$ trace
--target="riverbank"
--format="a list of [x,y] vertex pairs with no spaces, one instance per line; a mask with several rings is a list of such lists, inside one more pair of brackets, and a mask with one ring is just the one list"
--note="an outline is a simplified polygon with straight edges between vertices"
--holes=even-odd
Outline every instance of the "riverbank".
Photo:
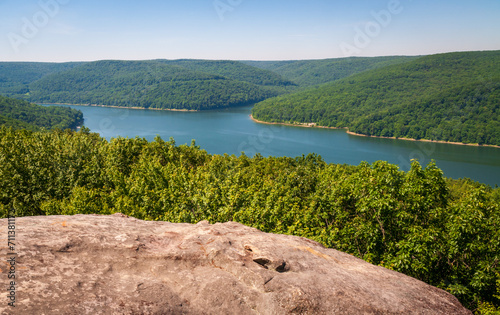
[[341,129],[348,130],[347,128],[331,127],[323,126],[319,126],[315,123],[296,123],[292,124],[288,123],[274,123],[262,121],[256,119],[251,115],[249,115],[252,120],[257,123],[263,124],[274,125],[280,125],[297,127],[312,128],[332,129],[337,130]]
[[166,111],[187,112],[198,112],[198,110],[180,109],[155,108],[148,108],[133,106],[129,107],[121,106],[109,105],[87,104],[81,104],[59,103],[38,103],[36,104],[45,105],[61,105],[76,106],[97,107],[117,108],[124,109],[131,109],[152,110]]
[[262,121],[255,119],[251,114],[250,117],[254,122],[262,124],[277,125],[281,125],[297,127],[315,128],[334,129],[339,130],[337,129],[342,129],[346,130],[346,133],[350,135],[364,137],[377,138],[398,140],[413,141],[434,143],[445,144],[449,144],[469,146],[483,147],[487,147],[500,148],[500,146],[494,145],[485,145],[465,143],[457,142],[445,141],[422,139],[405,138],[389,137],[379,136],[367,135],[356,133],[351,131],[346,127],[343,128],[335,127],[318,126],[317,124],[313,123],[297,123],[293,124],[287,123],[273,123]]

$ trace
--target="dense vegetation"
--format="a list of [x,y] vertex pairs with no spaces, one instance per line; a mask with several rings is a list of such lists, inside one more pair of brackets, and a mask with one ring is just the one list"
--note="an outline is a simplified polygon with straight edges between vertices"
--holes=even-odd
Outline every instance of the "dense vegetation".
[[293,82],[302,87],[307,87],[331,82],[345,78],[357,73],[386,66],[408,62],[418,57],[394,56],[386,57],[356,57],[329,59],[315,60],[283,61],[245,61],[246,64],[263,69],[270,70]]
[[204,219],[213,222],[237,221],[267,232],[292,234],[311,238],[327,246],[350,253],[372,263],[402,272],[449,291],[471,309],[484,302],[490,308],[500,305],[497,293],[500,268],[500,190],[468,180],[447,180],[433,163],[424,168],[414,161],[409,172],[400,171],[398,167],[385,162],[363,163],[358,166],[327,164],[317,155],[295,158],[284,158],[210,155],[193,144],[176,146],[174,141],[117,138],[109,141],[85,129],[78,133],[70,131],[34,132],[0,128],[0,213],[3,218],[11,208],[18,216],[89,213],[108,214],[120,212],[142,219],[194,223]]
[[85,64],[64,72],[46,76],[30,85],[30,96],[32,101],[46,103],[55,103],[94,104],[124,106],[135,106],[147,108],[176,109],[186,109],[199,110],[249,104],[278,94],[251,83],[233,80],[225,77],[187,69],[179,66],[170,65],[157,61],[99,61]]
[[304,89],[311,85],[324,83],[340,79],[359,72],[396,63],[407,62],[415,57],[380,57],[376,58],[352,58],[298,61],[266,62],[243,62],[224,60],[192,60],[188,59],[174,60],[130,61],[104,61],[85,63],[0,63],[0,94],[33,102],[89,104],[177,109],[207,109],[249,104],[271,97]]
[[385,67],[361,73],[326,85],[319,88],[266,100],[256,105],[253,110],[253,115],[256,119],[272,122],[282,122],[315,123],[322,126],[339,127],[347,127],[353,132],[369,135],[404,138],[438,140],[455,142],[500,145],[500,51],[455,53],[427,56],[402,64]]
[[64,71],[76,67],[82,63],[51,63],[29,62],[0,62],[0,95],[2,95],[17,98],[26,98],[29,91],[29,85],[47,75]]
[[83,124],[83,116],[82,112],[74,109],[53,106],[47,107],[34,104],[24,101],[0,96],[0,126],[5,126],[17,129],[39,130],[44,129],[75,129]]
[[250,66],[238,61],[222,60],[204,60],[183,59],[179,60],[157,60],[169,65],[174,65],[191,70],[225,77],[231,79],[263,86],[292,86],[296,84],[271,71],[267,70],[263,70],[259,68]]

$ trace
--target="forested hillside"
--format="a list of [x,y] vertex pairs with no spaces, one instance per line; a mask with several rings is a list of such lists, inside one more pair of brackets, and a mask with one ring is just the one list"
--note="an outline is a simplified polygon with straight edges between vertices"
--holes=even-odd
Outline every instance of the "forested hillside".
[[193,144],[176,146],[174,141],[115,138],[109,141],[84,129],[80,132],[62,131],[42,132],[14,131],[0,127],[0,213],[3,218],[12,208],[17,216],[68,214],[108,214],[119,212],[142,219],[195,223],[205,219],[214,222],[236,221],[268,232],[298,235],[316,240],[325,245],[352,254],[372,263],[404,273],[446,290],[457,296],[465,306],[474,309],[484,301],[499,306],[498,292],[500,277],[500,190],[468,180],[447,180],[433,163],[423,168],[415,161],[408,173],[386,162],[363,163],[358,166],[327,164],[318,156],[287,158],[210,155]]
[[30,95],[32,102],[51,103],[95,104],[121,106],[135,106],[147,108],[168,109],[187,109],[196,110],[218,108],[253,103],[278,94],[254,84],[234,80],[218,75],[214,75],[198,71],[194,71],[178,66],[168,65],[162,62],[154,61],[100,61],[85,64],[71,70],[47,76],[35,82],[30,85]]
[[184,59],[180,60],[157,60],[169,65],[176,65],[190,70],[202,72],[210,74],[223,76],[227,78],[263,86],[276,86],[283,87],[296,85],[294,83],[271,71],[265,70],[250,66],[238,61],[222,60],[203,60]]
[[52,63],[30,62],[0,62],[0,95],[2,95],[17,98],[26,98],[29,91],[29,84],[47,75],[68,70],[82,64],[77,62],[69,63]]
[[256,119],[270,122],[301,123],[315,123],[322,126],[337,127],[347,127],[351,131],[366,135],[405,138],[437,140],[455,142],[500,145],[500,51],[451,53],[422,57],[406,63],[368,71],[328,84],[319,88],[266,100],[256,105],[253,110],[253,115]]
[[293,82],[302,87],[307,87],[326,83],[338,80],[352,75],[358,73],[395,64],[400,64],[414,60],[418,57],[394,56],[386,57],[356,57],[329,59],[315,60],[283,61],[246,61],[245,63],[252,66],[272,71]]
[[83,124],[83,116],[82,112],[74,109],[53,106],[47,107],[34,104],[24,101],[0,96],[0,126],[11,127],[15,129],[40,130],[43,128],[48,130],[53,129],[75,129]]
[[314,85],[337,80],[352,74],[387,65],[409,61],[415,57],[378,57],[376,58],[352,58],[298,61],[262,62],[243,62],[224,60],[193,60],[189,59],[140,61],[103,61],[84,63],[0,63],[0,94],[33,102],[58,103],[91,104],[173,109],[207,109],[249,104],[275,96],[288,93]]

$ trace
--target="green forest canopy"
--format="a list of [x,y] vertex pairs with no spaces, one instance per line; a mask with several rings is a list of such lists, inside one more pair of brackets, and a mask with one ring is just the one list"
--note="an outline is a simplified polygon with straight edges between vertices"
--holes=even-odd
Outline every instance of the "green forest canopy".
[[499,306],[500,270],[500,190],[468,180],[454,180],[443,178],[443,172],[432,163],[423,169],[416,161],[407,173],[387,162],[363,163],[357,166],[327,164],[317,155],[288,158],[211,155],[193,144],[176,146],[174,141],[117,138],[109,141],[85,129],[79,132],[57,130],[49,132],[14,131],[0,126],[0,215],[5,218],[10,209],[14,209],[17,216],[37,215],[108,214],[119,212],[142,219],[195,223],[205,219],[214,222],[236,221],[269,232],[303,236],[317,241],[326,246],[352,254],[374,264],[401,272],[451,292],[470,310],[490,302],[492,307]]
[[0,63],[0,94],[41,103],[60,103],[91,104],[173,109],[207,109],[250,104],[294,89],[296,85],[273,72],[253,67],[234,61],[186,60],[122,61],[105,60],[87,63]]
[[179,66],[171,65],[156,61],[99,61],[85,64],[67,71],[46,76],[30,85],[30,97],[32,101],[44,103],[102,104],[108,105],[166,109],[190,109],[194,110],[209,109],[249,104],[277,95],[278,93],[252,83],[234,80],[218,75],[190,70]]
[[34,104],[24,101],[0,96],[0,126],[11,127],[15,129],[19,129],[38,130],[45,129],[49,130],[54,129],[75,129],[83,124],[83,113],[78,110],[54,106],[47,107]]
[[385,57],[355,57],[328,59],[314,60],[280,61],[245,61],[246,64],[263,69],[270,70],[295,83],[301,87],[309,87],[339,80],[350,76],[354,74],[395,64],[405,63],[414,60],[419,57],[397,56],[389,56]]
[[202,72],[214,75],[219,75],[231,79],[263,86],[292,86],[296,84],[274,72],[250,66],[238,61],[222,60],[203,60],[181,59],[179,60],[156,60],[169,65],[174,65],[194,71]]
[[47,75],[60,72],[71,69],[84,63],[77,62],[61,63],[26,62],[0,62],[0,95],[8,96],[16,98],[26,98],[29,91],[29,85]]
[[298,123],[314,123],[323,126],[348,128],[352,132],[368,135],[403,138],[438,140],[455,142],[500,145],[500,51],[451,53],[422,57],[406,63],[389,66],[357,74],[317,88],[265,100],[254,107],[252,113],[256,119],[271,122]]
[[108,60],[85,63],[0,63],[0,94],[34,102],[90,104],[175,109],[208,109],[249,104],[271,97],[304,89],[311,85],[324,83],[343,78],[352,74],[395,63],[408,62],[416,57],[378,57],[376,58],[349,58],[284,62],[273,62],[269,69],[263,69],[266,62],[244,62],[225,60],[194,60],[190,59],[139,61],[118,61]]

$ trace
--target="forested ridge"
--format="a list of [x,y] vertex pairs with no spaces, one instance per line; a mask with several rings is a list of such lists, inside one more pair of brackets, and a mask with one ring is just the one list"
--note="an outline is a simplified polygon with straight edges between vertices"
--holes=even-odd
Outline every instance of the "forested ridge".
[[84,128],[79,132],[55,130],[51,132],[16,131],[0,127],[0,212],[4,218],[12,208],[17,216],[68,214],[108,214],[119,212],[142,219],[195,223],[205,219],[214,222],[237,221],[267,232],[297,235],[313,239],[327,246],[352,254],[372,263],[404,273],[451,292],[469,309],[499,307],[500,267],[500,190],[465,179],[453,180],[444,178],[441,170],[431,163],[423,169],[415,160],[407,173],[387,162],[363,163],[357,166],[327,164],[319,156],[311,155],[295,158],[279,157],[212,155],[193,144],[177,146],[174,141],[117,138],[108,141]]
[[34,104],[24,101],[0,96],[0,126],[11,127],[15,129],[19,129],[38,130],[45,129],[49,130],[54,129],[75,129],[83,124],[83,112],[73,109],[54,106],[46,107]]
[[255,106],[252,113],[256,119],[269,122],[298,123],[314,123],[323,126],[348,128],[353,132],[367,135],[402,138],[437,140],[455,142],[500,145],[500,51],[486,51],[442,54],[422,57],[406,63],[381,68],[360,73],[326,85],[306,91],[277,97],[263,101]]
[[71,69],[84,63],[79,62],[57,63],[29,62],[0,62],[0,95],[2,95],[17,98],[27,98],[29,91],[29,85],[47,75],[60,72]]
[[396,64],[402,64],[416,59],[418,57],[400,56],[388,56],[386,57],[354,57],[327,59],[313,60],[281,61],[245,61],[246,64],[263,69],[270,70],[295,83],[301,87],[308,87],[331,82],[345,78],[355,74],[374,69]]
[[296,85],[273,72],[252,67],[236,61],[184,60],[119,61],[115,60],[104,60],[95,62],[54,64],[50,63],[1,63],[0,68],[3,72],[0,76],[0,94],[39,103],[56,103],[89,104],[166,109],[185,109],[198,110],[250,104],[293,90]]
[[190,70],[202,72],[214,75],[219,75],[231,79],[263,86],[292,86],[297,84],[271,71],[267,71],[247,65],[241,62],[228,60],[206,60],[184,59],[178,60],[156,60],[169,65],[176,65]]
[[92,62],[66,63],[0,63],[0,95],[41,103],[59,103],[90,104],[152,108],[179,109],[208,109],[250,104],[275,96],[293,92],[314,85],[334,81],[356,73],[391,64],[406,62],[415,57],[378,57],[374,58],[348,58],[317,60],[270,62],[267,67],[268,62],[243,62],[227,60],[195,60],[191,59],[169,60],[130,61],[107,60]]
[[168,109],[189,109],[196,110],[216,108],[247,104],[259,101],[277,94],[251,83],[233,80],[224,77],[191,70],[178,66],[169,65],[155,61],[114,61],[108,60],[89,63],[64,72],[46,76],[30,85],[30,97],[32,101],[46,103],[61,102],[79,104],[93,104]]

